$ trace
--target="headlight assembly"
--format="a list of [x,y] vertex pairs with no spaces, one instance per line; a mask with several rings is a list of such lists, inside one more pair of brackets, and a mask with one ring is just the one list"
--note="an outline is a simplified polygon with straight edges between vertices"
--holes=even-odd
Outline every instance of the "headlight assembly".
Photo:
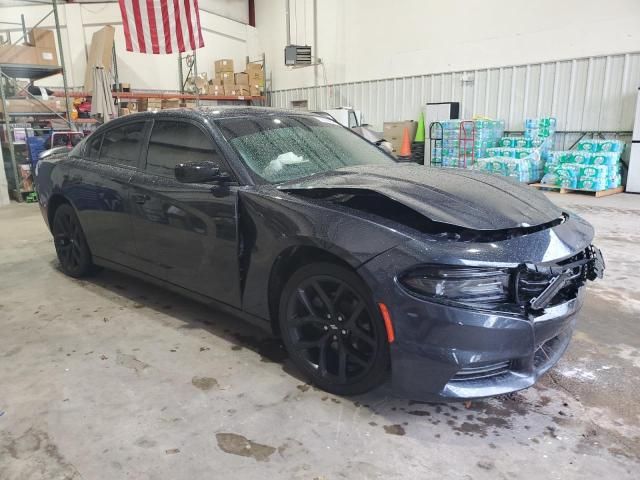
[[399,283],[415,294],[437,301],[452,302],[474,305],[490,305],[508,302],[510,297],[510,273],[508,269],[443,266],[424,266],[412,270],[399,277]]

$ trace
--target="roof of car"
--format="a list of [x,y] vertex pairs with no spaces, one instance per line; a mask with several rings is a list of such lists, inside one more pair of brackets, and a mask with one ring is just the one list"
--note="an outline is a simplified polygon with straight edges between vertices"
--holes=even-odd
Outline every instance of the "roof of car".
[[195,108],[182,108],[161,110],[156,112],[142,112],[129,115],[120,118],[121,121],[150,117],[161,117],[168,116],[172,117],[199,118],[205,117],[211,119],[246,117],[266,116],[277,115],[300,115],[319,116],[311,112],[296,110],[291,110],[268,107],[236,106],[203,106]]

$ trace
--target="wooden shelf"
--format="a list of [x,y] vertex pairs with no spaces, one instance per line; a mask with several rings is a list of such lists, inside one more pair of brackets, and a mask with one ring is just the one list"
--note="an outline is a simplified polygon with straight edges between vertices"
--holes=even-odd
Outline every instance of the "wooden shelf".
[[[197,96],[193,94],[185,94],[166,92],[137,92],[112,92],[112,96],[122,99],[146,99],[151,98],[170,99],[193,100],[199,99],[202,100],[215,100],[238,101],[250,101],[255,100],[259,101],[267,99],[265,96],[229,96],[201,95]],[[90,97],[93,93],[78,91],[69,91],[67,96],[75,98]],[[54,95],[64,96],[64,92],[55,90]]]

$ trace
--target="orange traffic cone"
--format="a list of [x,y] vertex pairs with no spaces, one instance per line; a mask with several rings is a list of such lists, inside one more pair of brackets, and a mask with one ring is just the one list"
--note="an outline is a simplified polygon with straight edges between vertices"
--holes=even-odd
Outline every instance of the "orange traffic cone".
[[411,156],[411,152],[410,141],[409,131],[407,127],[404,128],[402,143],[398,156],[403,157],[409,157]]

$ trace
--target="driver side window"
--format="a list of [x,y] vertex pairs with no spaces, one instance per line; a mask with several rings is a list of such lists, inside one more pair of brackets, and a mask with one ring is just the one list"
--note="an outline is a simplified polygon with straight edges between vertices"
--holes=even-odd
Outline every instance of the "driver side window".
[[157,120],[154,124],[149,142],[146,166],[146,172],[156,175],[173,178],[175,166],[180,163],[209,161],[215,163],[222,168],[220,154],[207,134],[195,125],[188,122],[168,120]]

